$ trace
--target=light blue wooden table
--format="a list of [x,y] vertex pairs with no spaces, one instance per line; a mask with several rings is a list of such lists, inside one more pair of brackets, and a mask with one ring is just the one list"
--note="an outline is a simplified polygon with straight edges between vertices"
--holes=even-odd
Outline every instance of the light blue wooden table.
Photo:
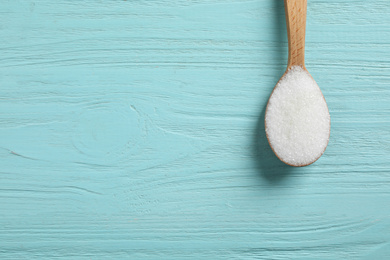
[[242,1],[238,0],[74,1],[2,1],[0,8],[0,259],[316,259],[390,259],[390,0],[308,0],[306,60],[307,67],[323,91],[330,109],[332,121],[331,139],[325,154],[313,165],[303,168],[294,168],[283,165],[271,152],[264,134],[264,108],[273,87],[286,68],[287,44],[283,0]]

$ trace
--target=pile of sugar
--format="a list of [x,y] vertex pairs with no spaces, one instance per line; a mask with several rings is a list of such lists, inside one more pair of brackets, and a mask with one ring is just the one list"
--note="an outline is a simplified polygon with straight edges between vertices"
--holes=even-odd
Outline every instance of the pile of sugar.
[[268,102],[265,120],[267,138],[276,155],[285,163],[296,166],[302,166],[312,163],[318,159],[325,150],[328,143],[330,132],[330,117],[327,105],[319,87],[307,71],[298,66],[293,66],[277,84]]

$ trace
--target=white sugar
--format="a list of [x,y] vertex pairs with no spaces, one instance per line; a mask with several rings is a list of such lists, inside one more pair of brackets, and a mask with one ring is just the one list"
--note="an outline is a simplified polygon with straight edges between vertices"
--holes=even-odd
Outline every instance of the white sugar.
[[296,166],[302,166],[312,163],[318,159],[325,150],[328,143],[330,132],[330,117],[327,105],[319,87],[307,71],[298,66],[293,66],[277,84],[269,100],[265,118],[266,131],[268,140],[276,155],[285,163]]

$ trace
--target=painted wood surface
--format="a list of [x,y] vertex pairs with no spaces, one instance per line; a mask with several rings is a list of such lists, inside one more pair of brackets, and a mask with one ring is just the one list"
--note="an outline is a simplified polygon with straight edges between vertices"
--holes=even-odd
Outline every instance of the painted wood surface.
[[3,1],[0,7],[0,259],[389,259],[390,249],[390,1],[383,0],[308,0],[306,46],[306,66],[321,88],[329,106],[332,122],[331,139],[325,154],[313,165],[303,168],[294,168],[283,165],[270,150],[264,131],[264,108],[274,85],[283,73],[287,63],[287,42],[283,0],[256,0],[84,1]]

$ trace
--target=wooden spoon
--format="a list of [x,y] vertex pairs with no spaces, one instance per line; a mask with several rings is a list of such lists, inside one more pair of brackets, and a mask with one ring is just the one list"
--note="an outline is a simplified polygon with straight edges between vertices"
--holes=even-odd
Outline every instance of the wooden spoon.
[[[306,20],[307,0],[284,0],[287,26],[288,40],[288,63],[286,71],[276,85],[272,92],[267,104],[265,120],[265,128],[268,141],[274,153],[280,160],[289,165],[299,167],[311,164],[320,158],[328,145],[330,132],[330,118],[328,108],[324,97],[314,80],[306,69],[304,61],[305,35]],[[322,128],[311,129],[309,126],[302,129],[307,129],[308,133],[294,133],[299,138],[288,136],[279,136],[275,137],[275,134],[270,135],[270,128],[276,129],[274,126],[267,128],[267,123],[273,122],[266,116],[270,116],[275,112],[269,113],[270,103],[274,106],[278,99],[274,97],[271,103],[270,101],[281,82],[284,78],[283,84],[285,89],[287,77],[285,78],[289,71],[298,70],[307,75],[306,84],[312,80],[317,99],[312,99],[310,95],[304,97],[307,99],[302,101],[303,106],[309,102],[306,101],[314,102],[314,107],[319,103],[322,108],[321,113],[313,114],[309,115],[310,119],[321,120],[320,116],[324,118],[324,124],[320,124]],[[314,152],[313,157],[309,156],[307,160],[302,160],[305,155],[306,146],[293,143],[298,139],[303,139],[306,134],[308,138],[312,138],[311,148]],[[290,154],[297,154],[296,157],[301,159],[295,160],[293,155],[288,159],[281,151],[280,140],[285,140],[287,146],[299,148],[290,150]],[[298,91],[296,87],[292,86],[288,91],[294,94],[294,91]],[[321,131],[321,138],[319,139],[314,135]],[[300,102],[296,100],[283,100],[283,102]],[[289,111],[282,111],[280,116],[285,116]],[[288,128],[291,126],[283,125],[276,128]],[[322,140],[319,146],[312,142]],[[289,133],[289,129],[283,129],[284,133]],[[312,100],[320,100],[317,104]],[[286,118],[283,118],[282,122],[286,122]],[[279,142],[278,148],[274,144]],[[300,85],[295,81],[295,86]],[[296,98],[298,95],[290,95]],[[306,151],[307,155],[310,152]]]

